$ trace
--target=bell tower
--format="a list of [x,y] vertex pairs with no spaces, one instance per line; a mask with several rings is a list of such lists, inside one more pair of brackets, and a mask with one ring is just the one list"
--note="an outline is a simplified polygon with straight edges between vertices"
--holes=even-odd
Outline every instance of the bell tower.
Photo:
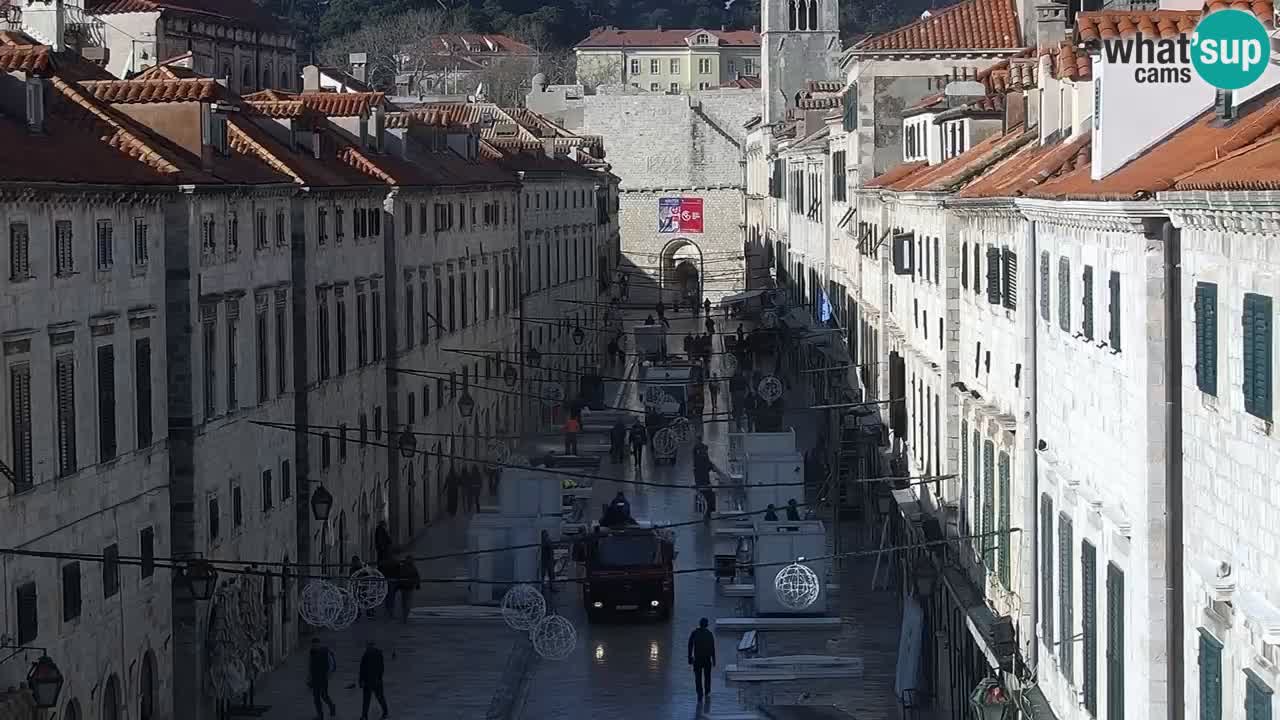
[[830,81],[838,80],[838,61],[841,50],[839,38],[839,0],[762,0],[761,83],[764,96],[764,120],[771,123],[780,120],[808,80]]

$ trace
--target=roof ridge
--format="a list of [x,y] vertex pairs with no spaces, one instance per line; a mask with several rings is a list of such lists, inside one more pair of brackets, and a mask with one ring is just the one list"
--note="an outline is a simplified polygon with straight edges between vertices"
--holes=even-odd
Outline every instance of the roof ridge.
[[265,146],[247,133],[236,121],[227,122],[228,128],[228,139],[233,149],[247,154],[251,153],[274,169],[290,177],[299,184],[305,184],[305,180],[288,164]]
[[[178,165],[117,119],[96,104],[96,98],[92,100],[75,85],[55,76],[52,82],[54,87],[72,102],[87,111],[98,123],[102,123],[115,132],[109,137],[100,138],[125,154],[161,172],[168,174],[177,174],[183,171]],[[127,140],[129,147],[124,147]]]
[[[976,18],[975,22],[965,22],[951,23],[955,16],[964,13],[983,14],[984,9],[1007,12],[1006,20],[1013,20],[1008,29],[1013,34],[1006,48],[1023,48],[1023,39],[1016,6],[1013,0],[963,0],[948,6],[928,13],[905,25],[865,38],[857,43],[853,49],[882,50],[930,50],[955,49],[945,38],[928,38],[932,30],[937,29],[937,34],[958,36],[973,41],[975,32],[981,31],[1000,32],[999,28],[980,28],[981,23],[997,17]],[[868,46],[896,36],[903,39],[920,40],[921,46],[907,44],[877,48]],[[955,47],[970,45],[983,46],[983,40],[977,42],[959,43]]]
[[1079,153],[1083,146],[1092,143],[1092,131],[1088,130],[1067,142],[1062,142],[1043,157],[1033,162],[1030,169],[1040,168],[1034,172],[1030,172],[1021,182],[1015,183],[1011,188],[1014,194],[1023,195],[1030,188],[1044,183],[1060,174],[1070,159]]
[[[1005,158],[1015,153],[1032,140],[1038,137],[1038,130],[1032,129],[1028,130],[1020,123],[1002,136],[998,136],[991,146],[967,162],[961,163],[957,170],[925,186],[923,190],[954,192],[958,187],[988,170]],[[1025,128],[1018,136],[1008,137],[1018,128]],[[954,157],[961,158],[963,154]]]
[[354,146],[346,143],[338,152],[338,157],[359,170],[373,176],[382,181],[393,184],[397,184],[397,180]]

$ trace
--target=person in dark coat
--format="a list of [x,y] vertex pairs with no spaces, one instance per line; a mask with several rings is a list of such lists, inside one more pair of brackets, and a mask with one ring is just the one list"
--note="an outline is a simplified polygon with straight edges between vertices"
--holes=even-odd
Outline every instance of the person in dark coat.
[[712,375],[711,379],[708,384],[708,386],[713,414],[718,412],[718,400],[720,392],[720,384],[718,376]]
[[541,573],[550,592],[555,592],[555,561],[554,548],[548,531],[544,530],[541,533],[540,555]]
[[736,332],[737,336],[737,341],[739,345],[745,344],[746,336],[744,325],[740,323],[737,328]]
[[357,572],[362,569],[364,565],[360,559],[357,555],[353,555],[350,562],[350,574],[353,575]]
[[792,498],[787,501],[786,514],[788,521],[796,522],[801,520],[797,500]]
[[374,545],[378,564],[380,565],[386,562],[390,554],[393,543],[385,520],[381,520],[377,525],[375,532]]
[[703,306],[706,316],[709,317],[712,315],[712,302],[708,299],[703,300]]
[[455,468],[452,463],[446,477],[445,483],[447,498],[447,509],[451,517],[457,515],[459,499],[460,483],[460,479]]
[[311,689],[317,720],[323,720],[323,712],[322,703],[327,704],[331,717],[336,716],[336,708],[329,695],[328,685],[331,674],[336,671],[336,660],[332,651],[321,643],[319,638],[313,636],[309,656],[307,686]]
[[408,617],[413,605],[413,593],[421,587],[421,578],[414,562],[406,556],[400,562],[397,569],[397,585],[401,594],[400,603],[401,607],[400,612],[402,623],[407,623]]
[[638,419],[630,429],[630,442],[636,470],[640,469],[642,464],[642,457],[644,448],[647,443],[647,431],[644,424]]
[[688,661],[694,670],[696,691],[700,702],[704,697],[709,697],[711,688],[711,672],[716,663],[715,635],[709,629],[709,620],[702,617],[699,621],[699,627],[692,631],[688,643]]
[[716,328],[716,324],[713,318],[709,314],[706,318],[704,323],[707,330],[707,334],[710,336],[714,336]]
[[389,714],[384,692],[384,679],[385,663],[382,651],[376,647],[375,641],[370,640],[360,662],[358,683],[363,692],[363,699],[361,720],[368,720],[368,714],[371,698],[376,698],[382,710],[382,718],[385,720]]
[[686,334],[683,340],[683,348],[686,356],[692,357],[694,351],[695,339],[692,334]]
[[611,454],[611,460],[615,463],[622,463],[627,441],[627,436],[628,432],[625,424],[620,418],[610,430]]
[[622,347],[622,335],[619,335],[614,344],[614,349],[613,351],[616,356],[616,359],[619,365],[625,368],[626,354]]
[[656,324],[653,315],[648,315],[644,321],[644,325],[648,326],[652,326]]
[[713,470],[718,473],[722,472],[709,457],[709,447],[700,441],[694,448],[693,459],[695,485],[699,487],[704,500],[705,510],[705,519],[710,520],[715,509],[716,503],[715,492],[710,483],[710,474]]
[[616,362],[617,357],[620,353],[620,348],[616,338],[610,340],[607,345],[607,357],[610,362]]
[[762,520],[775,522],[780,520],[776,511],[776,507],[771,503],[767,505],[766,511]]
[[655,311],[659,322],[661,322],[664,327],[670,329],[670,323],[666,317],[666,305],[660,298],[655,306]]
[[388,619],[394,616],[396,596],[400,588],[399,578],[400,566],[398,559],[394,555],[389,557],[387,561],[379,565],[379,570],[387,581],[387,593],[384,602],[384,606]]

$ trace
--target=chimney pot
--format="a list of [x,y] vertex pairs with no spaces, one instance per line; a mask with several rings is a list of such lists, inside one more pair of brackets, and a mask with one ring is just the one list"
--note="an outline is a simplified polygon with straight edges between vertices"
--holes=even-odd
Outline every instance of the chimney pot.
[[303,92],[318,92],[320,89],[320,72],[318,67],[314,65],[306,65],[303,70]]
[[544,152],[548,158],[554,158],[556,154],[555,151],[555,138],[544,138],[543,141]]

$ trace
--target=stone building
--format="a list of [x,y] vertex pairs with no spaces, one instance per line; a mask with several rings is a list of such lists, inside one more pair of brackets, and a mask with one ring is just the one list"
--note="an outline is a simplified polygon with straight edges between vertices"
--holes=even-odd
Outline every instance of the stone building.
[[658,29],[620,29],[613,27],[595,28],[575,49],[578,84],[593,88],[602,85],[627,85],[644,91],[676,94],[716,88],[741,76],[754,76],[761,72],[761,36],[755,27],[748,30],[731,30],[727,28]]

